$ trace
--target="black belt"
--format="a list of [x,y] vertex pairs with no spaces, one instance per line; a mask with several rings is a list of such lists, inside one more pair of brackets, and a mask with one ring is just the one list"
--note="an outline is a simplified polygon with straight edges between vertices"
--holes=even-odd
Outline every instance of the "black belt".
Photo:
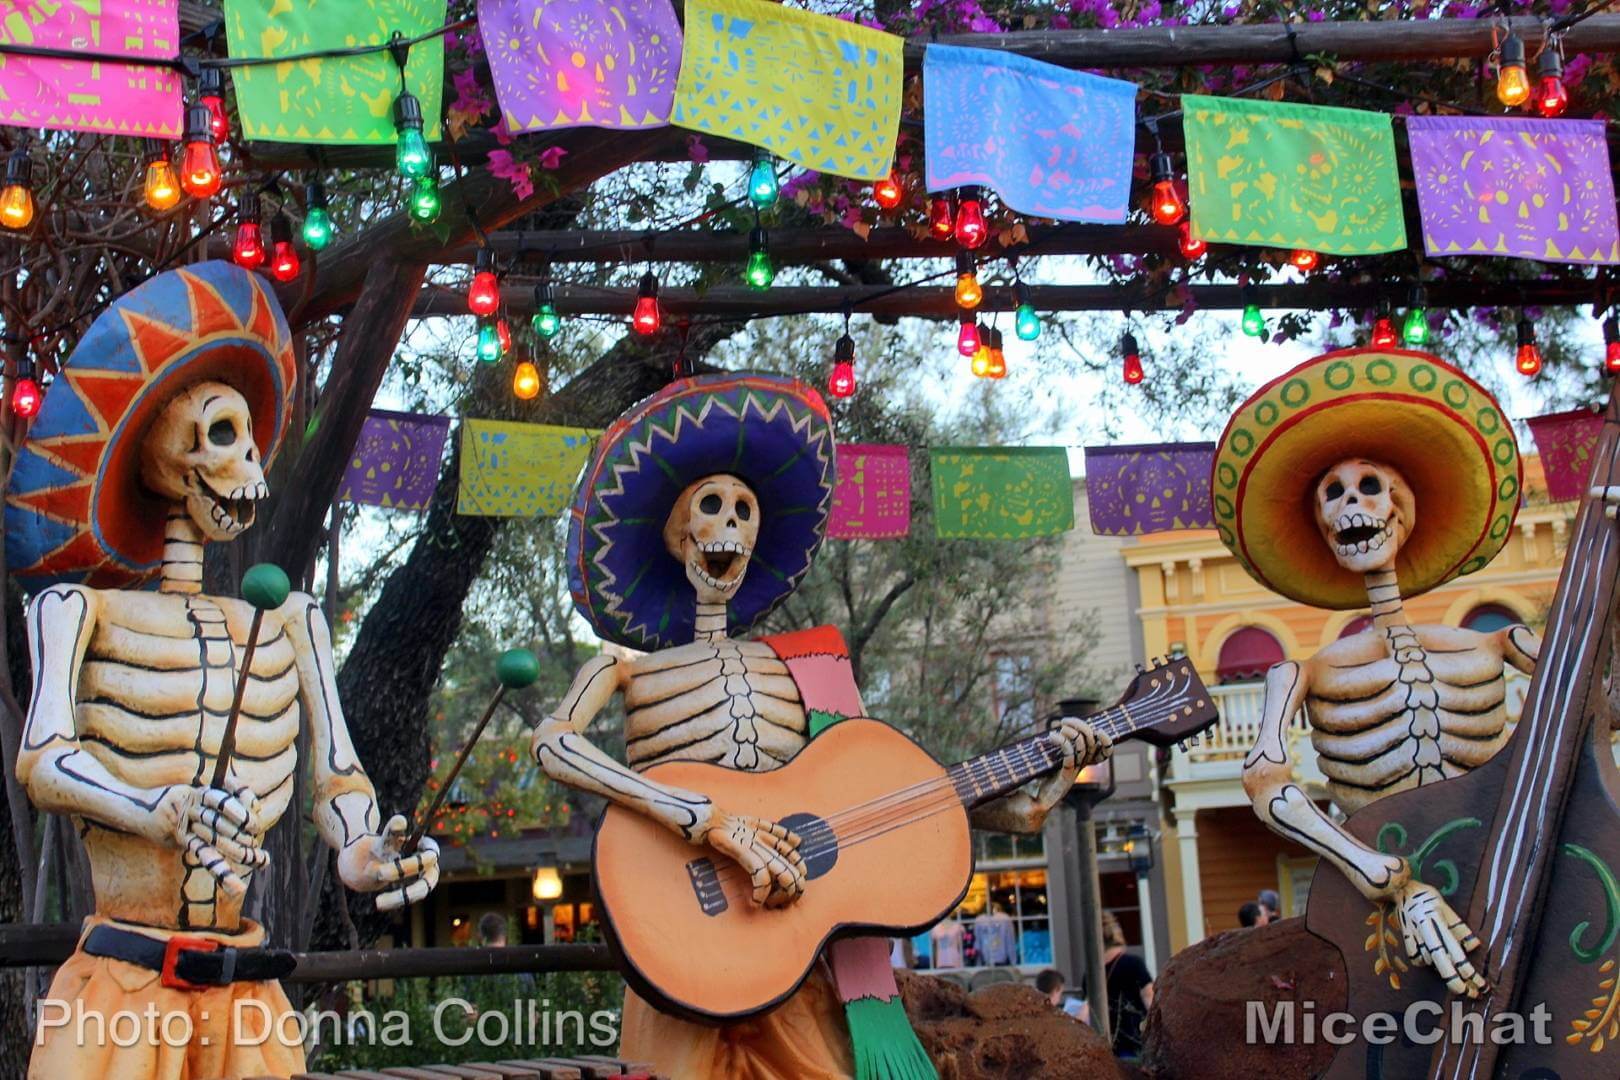
[[222,946],[216,939],[180,934],[161,939],[107,925],[97,925],[84,939],[81,948],[88,955],[120,960],[160,973],[163,986],[180,989],[200,989],[231,984],[278,979],[290,974],[296,966],[294,954],[284,950]]

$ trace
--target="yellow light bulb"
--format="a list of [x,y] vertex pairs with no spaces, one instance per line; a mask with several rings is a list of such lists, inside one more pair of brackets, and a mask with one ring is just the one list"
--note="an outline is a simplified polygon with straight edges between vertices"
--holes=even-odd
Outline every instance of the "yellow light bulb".
[[181,191],[175,171],[169,161],[164,158],[150,162],[146,169],[143,192],[145,201],[151,209],[160,211],[169,209],[177,204],[181,196]]
[[516,365],[513,382],[513,394],[521,400],[532,400],[539,395],[541,388],[541,380],[538,370],[533,362],[524,359]]
[[0,224],[15,231],[27,228],[34,219],[35,209],[33,197],[28,188],[20,184],[12,184],[0,191]]
[[975,275],[971,274],[963,274],[959,276],[954,295],[957,305],[964,310],[974,310],[983,300],[983,291]]
[[1497,96],[1502,104],[1509,107],[1516,107],[1523,104],[1529,98],[1531,90],[1530,81],[1525,67],[1521,65],[1504,65],[1500,70],[1497,86]]
[[563,883],[557,868],[552,866],[545,866],[537,869],[532,880],[531,893],[536,900],[555,900],[563,895]]

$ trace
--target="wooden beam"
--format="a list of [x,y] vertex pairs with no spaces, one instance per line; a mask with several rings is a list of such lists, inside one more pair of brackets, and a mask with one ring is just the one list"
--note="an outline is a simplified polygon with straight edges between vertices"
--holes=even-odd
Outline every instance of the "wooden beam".
[[[782,286],[761,292],[744,287],[719,287],[702,292],[675,288],[660,290],[660,300],[667,324],[681,317],[743,318],[842,313],[847,304],[856,315],[956,319],[957,311],[952,288],[929,285],[897,289],[885,286],[823,287]],[[1246,291],[1238,285],[1194,284],[1179,291],[1105,285],[1031,285],[1031,301],[1040,311],[1178,311],[1188,293],[1198,310],[1239,310],[1248,303]],[[1576,279],[1515,282],[1452,279],[1427,284],[1430,308],[1464,310],[1485,306],[1569,306],[1604,301],[1605,285],[1598,280]],[[1320,280],[1260,285],[1253,291],[1259,305],[1266,310],[1318,310],[1372,308],[1385,298],[1400,307],[1404,302],[1408,283],[1347,282]],[[554,289],[555,304],[561,314],[628,317],[636,301],[636,290],[558,284]],[[418,318],[468,315],[464,291],[432,285],[419,294],[413,311]],[[510,315],[527,317],[534,310],[532,286],[514,283],[503,287],[503,299]],[[1009,312],[1018,306],[1012,287],[987,285],[980,312]]]
[[[502,257],[528,261],[573,264],[743,262],[749,253],[748,233],[695,231],[672,232],[626,230],[618,231],[506,231],[489,234],[489,245]],[[777,267],[835,260],[953,258],[958,248],[954,242],[916,236],[902,227],[875,228],[866,239],[842,226],[768,230],[770,254]],[[1029,227],[1029,243],[1008,251],[1026,251],[1031,255],[1097,255],[1131,253],[1174,254],[1177,250],[1177,229],[1163,226],[1066,224]],[[477,247],[468,245],[445,251],[433,260],[439,264],[471,264]],[[1000,257],[1004,251],[986,248],[986,257]]]

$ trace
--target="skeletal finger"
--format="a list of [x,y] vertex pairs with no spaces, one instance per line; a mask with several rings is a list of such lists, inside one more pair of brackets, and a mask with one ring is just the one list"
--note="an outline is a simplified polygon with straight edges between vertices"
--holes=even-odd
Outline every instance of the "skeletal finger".
[[752,898],[755,905],[764,906],[772,891],[772,877],[766,865],[761,862],[751,871],[752,888]]
[[194,807],[193,813],[199,813],[203,807],[216,811],[242,828],[249,827],[252,817],[247,807],[232,793],[216,788],[209,788],[204,791],[202,799],[202,807]]
[[800,866],[804,866],[804,857],[797,844],[785,838],[773,837],[771,841],[771,847],[781,855],[793,863]]
[[218,809],[202,808],[194,820],[194,828],[198,826],[205,828],[214,836],[237,838],[254,838],[255,831],[239,824],[233,820],[224,816]]
[[1097,732],[1099,761],[1105,761],[1111,757],[1114,747],[1113,739],[1107,733],[1101,732]]
[[264,848],[256,844],[244,844],[231,837],[211,834],[205,835],[199,833],[198,826],[193,825],[189,835],[223,855],[231,862],[249,869],[257,869],[269,864],[269,854]]
[[407,878],[411,878],[421,875],[424,861],[420,855],[414,854],[406,857],[390,859],[377,865],[373,872],[374,880],[380,884],[390,884]]
[[1479,947],[1480,941],[1474,933],[1464,921],[1458,919],[1450,924],[1450,929],[1464,952],[1470,952]]
[[402,889],[393,889],[377,895],[376,904],[378,912],[389,912],[419,901],[425,897],[430,890],[430,886],[423,880],[418,880]]
[[188,849],[199,865],[214,876],[222,888],[233,897],[244,896],[248,887],[220,852],[193,835],[188,842]]

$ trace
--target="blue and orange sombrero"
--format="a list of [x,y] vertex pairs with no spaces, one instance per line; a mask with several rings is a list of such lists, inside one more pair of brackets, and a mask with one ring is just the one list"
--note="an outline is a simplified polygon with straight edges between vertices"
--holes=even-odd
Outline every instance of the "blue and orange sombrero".
[[678,380],[626,411],[603,434],[579,484],[570,510],[567,550],[570,584],[575,605],[601,638],[640,650],[658,650],[692,641],[696,597],[681,565],[665,548],[662,530],[679,494],[694,481],[710,474],[732,474],[751,486],[760,503],[759,538],[741,587],[729,606],[729,631],[741,634],[758,622],[799,584],[823,539],[834,490],[834,439],[826,405],[815,390],[796,380],[772,375],[726,373]]
[[64,365],[16,457],[5,510],[7,564],[30,592],[56,582],[76,582],[104,588],[140,585],[152,577],[161,563],[165,506],[140,481],[140,449],[148,427],[175,394],[200,381],[213,380],[235,387],[247,400],[261,459],[267,467],[289,425],[297,370],[288,326],[278,303],[260,279],[228,262],[210,262],[156,276],[120,298],[97,318]]

